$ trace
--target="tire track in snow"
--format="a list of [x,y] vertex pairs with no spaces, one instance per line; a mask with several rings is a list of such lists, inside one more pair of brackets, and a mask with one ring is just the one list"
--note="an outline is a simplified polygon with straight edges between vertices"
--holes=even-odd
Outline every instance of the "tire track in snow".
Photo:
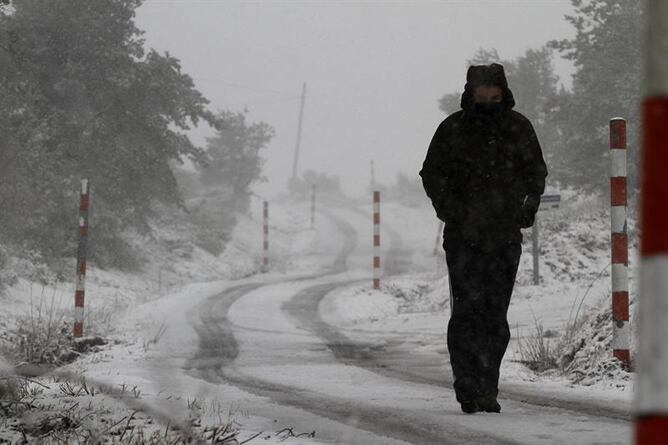
[[349,223],[326,212],[322,212],[335,223],[345,238],[342,246],[328,270],[322,273],[276,280],[272,282],[259,282],[247,283],[231,287],[220,293],[209,297],[188,314],[189,321],[199,336],[199,349],[196,356],[186,364],[185,369],[210,370],[218,371],[224,366],[231,364],[238,355],[238,344],[234,336],[227,314],[231,305],[246,294],[260,287],[278,283],[311,280],[346,271],[346,259],[355,248],[357,243],[357,233]]
[[[236,286],[211,299],[200,307],[200,319],[206,327],[197,329],[200,336],[200,352],[189,362],[189,368],[199,377],[211,382],[227,382],[251,393],[325,417],[384,436],[390,436],[414,443],[519,443],[498,436],[495,432],[484,432],[459,424],[456,419],[447,421],[441,416],[434,417],[434,412],[420,413],[416,409],[410,410],[367,404],[358,400],[346,399],[307,390],[303,388],[266,381],[243,374],[234,368],[234,361],[238,354],[238,348],[227,313],[233,303],[247,293],[272,283],[263,282]],[[335,288],[367,280],[349,280],[321,284],[304,289],[284,304],[285,310],[297,320],[302,322],[301,328],[325,340],[326,345],[340,362],[369,370],[385,376],[421,384],[444,386],[443,375],[444,364],[441,359],[432,364],[433,370],[439,377],[430,382],[412,369],[402,369],[400,364],[411,363],[414,358],[409,351],[400,352],[400,344],[378,346],[373,344],[362,344],[353,341],[318,317],[318,306],[323,297]],[[275,283],[312,279],[345,270],[345,246],[340,252],[328,273],[293,279],[280,280]],[[413,363],[424,370],[426,365],[423,358]],[[221,348],[220,343],[228,344]],[[394,252],[402,251],[395,248]]]
[[360,401],[318,393],[305,389],[273,382],[269,382],[242,374],[231,367],[224,367],[214,375],[209,375],[207,380],[213,383],[230,383],[252,394],[269,398],[277,403],[292,406],[322,417],[374,433],[379,436],[397,439],[416,445],[429,444],[455,445],[464,444],[491,445],[519,445],[523,442],[513,441],[464,427],[458,424],[448,424],[441,419],[415,410],[366,404]]
[[[319,304],[328,293],[339,287],[351,285],[354,281],[318,285],[302,290],[284,305],[284,309],[294,318],[297,327],[302,328],[323,339],[335,356],[344,363],[361,367],[388,377],[397,378],[413,383],[433,385],[450,389],[453,383],[453,377],[447,361],[438,356],[430,356],[416,353],[404,342],[392,342],[381,345],[376,343],[355,341],[334,326],[323,320],[319,313]],[[561,409],[583,413],[588,415],[630,421],[632,416],[629,410],[610,404],[597,404],[576,399],[565,400],[528,392],[518,384],[501,384],[500,398],[534,405]],[[390,236],[390,246],[388,250],[384,269],[386,276],[396,275],[408,271],[409,264],[405,258],[406,249],[398,232],[386,225],[382,227]],[[365,216],[371,220],[372,214],[351,206],[347,209]]]
[[[445,426],[436,420],[427,421],[412,410],[373,406],[347,399],[324,395],[291,386],[268,382],[244,375],[235,370],[233,364],[239,353],[239,347],[234,335],[233,327],[227,316],[230,307],[244,295],[258,288],[272,285],[264,281],[234,286],[217,295],[208,298],[189,314],[189,318],[199,337],[199,349],[184,367],[193,375],[213,383],[230,383],[250,393],[267,397],[278,403],[285,404],[349,425],[383,436],[396,438],[411,443],[450,443],[457,444],[474,442],[482,445],[491,444],[513,444],[517,443],[465,428],[460,425]],[[355,248],[358,234],[350,224],[327,213],[345,237],[345,241],[327,272],[303,277],[278,280],[273,283],[301,281],[320,278],[346,271],[346,259]],[[357,279],[324,284],[328,289],[361,281]],[[400,244],[395,236],[394,251],[398,253]]]
[[[416,353],[404,342],[387,342],[381,345],[368,342],[362,343],[352,339],[336,327],[326,322],[319,314],[319,305],[328,293],[341,286],[354,284],[350,283],[331,283],[318,285],[303,289],[284,305],[283,309],[291,315],[297,327],[308,331],[322,339],[334,354],[342,363],[360,367],[384,376],[401,379],[413,383],[428,384],[449,389],[452,387],[453,378],[446,361],[439,356],[432,356]],[[632,416],[628,410],[610,405],[587,403],[575,399],[565,400],[528,392],[517,385],[501,384],[500,398],[533,405],[562,409],[594,416],[630,421]]]

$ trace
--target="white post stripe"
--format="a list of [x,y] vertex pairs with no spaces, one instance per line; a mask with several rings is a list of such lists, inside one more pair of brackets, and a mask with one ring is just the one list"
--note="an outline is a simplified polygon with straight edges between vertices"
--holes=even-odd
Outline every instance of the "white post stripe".
[[611,177],[627,177],[626,149],[610,149],[611,159]]
[[621,349],[625,350],[629,348],[630,340],[630,325],[628,321],[613,321],[613,335],[612,348],[617,350]]
[[84,291],[85,289],[85,275],[81,275],[81,274],[77,276],[76,286],[76,290],[79,291]]
[[626,222],[626,206],[612,206],[611,209],[611,233],[627,233]]
[[627,266],[623,264],[612,264],[612,292],[628,292],[628,275]]
[[643,377],[636,380],[636,396],[637,410],[640,415],[647,414],[668,413],[668,379],[666,373],[668,366],[668,355],[666,351],[666,343],[668,339],[668,324],[664,318],[668,310],[668,298],[666,298],[666,289],[668,289],[668,255],[642,258],[641,262],[639,287],[641,295],[639,333],[643,341],[638,344],[640,349],[637,355],[637,365],[639,374]]
[[84,319],[84,308],[82,307],[75,307],[75,311],[74,314],[75,318],[75,322],[83,323]]

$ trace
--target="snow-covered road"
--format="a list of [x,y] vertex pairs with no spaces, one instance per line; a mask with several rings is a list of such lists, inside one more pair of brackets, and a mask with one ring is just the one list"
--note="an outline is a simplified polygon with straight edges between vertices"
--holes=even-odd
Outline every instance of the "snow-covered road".
[[[497,444],[502,443],[540,444],[621,444],[629,442],[630,426],[624,411],[613,407],[574,399],[562,400],[537,393],[520,385],[503,387],[502,414],[465,415],[461,412],[450,387],[451,378],[446,354],[426,354],[419,352],[409,332],[373,332],[362,328],[353,332],[327,322],[322,315],[328,295],[336,289],[370,281],[369,266],[371,262],[370,215],[355,209],[338,209],[335,217],[329,213],[330,224],[322,224],[318,234],[323,248],[320,271],[296,277],[259,277],[227,288],[202,300],[187,316],[198,337],[198,351],[188,357],[185,368],[190,376],[214,384],[231,384],[244,391],[275,402],[251,408],[258,415],[302,425],[302,430],[315,429],[322,442],[354,444],[397,443]],[[406,265],[401,236],[385,225],[384,233],[389,239],[384,257],[386,275],[402,272]]]

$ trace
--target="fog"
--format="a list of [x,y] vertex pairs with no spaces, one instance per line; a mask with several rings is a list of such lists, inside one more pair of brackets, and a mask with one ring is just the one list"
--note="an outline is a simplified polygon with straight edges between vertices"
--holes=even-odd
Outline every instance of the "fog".
[[[665,327],[668,213],[664,186],[666,97],[642,97],[646,43],[663,57],[668,29],[668,7],[621,0],[263,1],[205,0],[0,0],[0,299],[4,308],[0,315],[0,443],[261,443],[344,444],[509,443],[628,444],[633,432],[646,428],[648,439],[668,423],[668,370]],[[664,8],[655,24],[664,34],[645,29],[646,17]],[[291,180],[298,132],[302,144],[296,180]]]
[[[552,39],[572,37],[574,29],[563,17],[572,10],[569,0],[421,1],[277,1],[149,0],[137,10],[137,25],[144,30],[147,45],[181,59],[183,71],[193,76],[197,88],[210,100],[212,109],[247,110],[249,121],[265,121],[276,129],[276,136],[264,153],[268,182],[254,186],[257,192],[268,195],[284,190],[292,169],[302,83],[308,83],[298,172],[308,168],[339,175],[345,192],[358,195],[370,181],[370,159],[375,161],[376,181],[392,183],[397,173],[417,174],[435,128],[445,116],[436,103],[443,94],[461,91],[465,82],[466,63],[478,48],[497,48],[501,57],[511,59]],[[569,88],[573,66],[556,55],[555,67],[562,83]],[[191,131],[191,139],[200,146],[214,132],[204,125]],[[521,102],[515,109],[522,111]]]

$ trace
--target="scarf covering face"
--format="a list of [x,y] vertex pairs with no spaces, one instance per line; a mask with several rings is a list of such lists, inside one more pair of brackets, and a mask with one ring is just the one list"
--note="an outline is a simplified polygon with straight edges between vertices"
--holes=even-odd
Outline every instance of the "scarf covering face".
[[507,110],[505,105],[501,102],[485,102],[483,103],[474,103],[472,116],[474,120],[486,127],[494,127],[499,125],[502,121]]
[[467,72],[467,80],[461,100],[461,106],[466,114],[482,114],[486,111],[490,111],[502,113],[493,105],[494,110],[490,110],[483,105],[481,108],[482,113],[478,113],[476,108],[478,108],[474,102],[473,93],[474,88],[481,85],[497,86],[502,89],[503,96],[499,106],[505,111],[512,109],[515,105],[515,101],[512,93],[508,86],[503,66],[497,63],[493,63],[489,65],[484,65],[470,66]]

